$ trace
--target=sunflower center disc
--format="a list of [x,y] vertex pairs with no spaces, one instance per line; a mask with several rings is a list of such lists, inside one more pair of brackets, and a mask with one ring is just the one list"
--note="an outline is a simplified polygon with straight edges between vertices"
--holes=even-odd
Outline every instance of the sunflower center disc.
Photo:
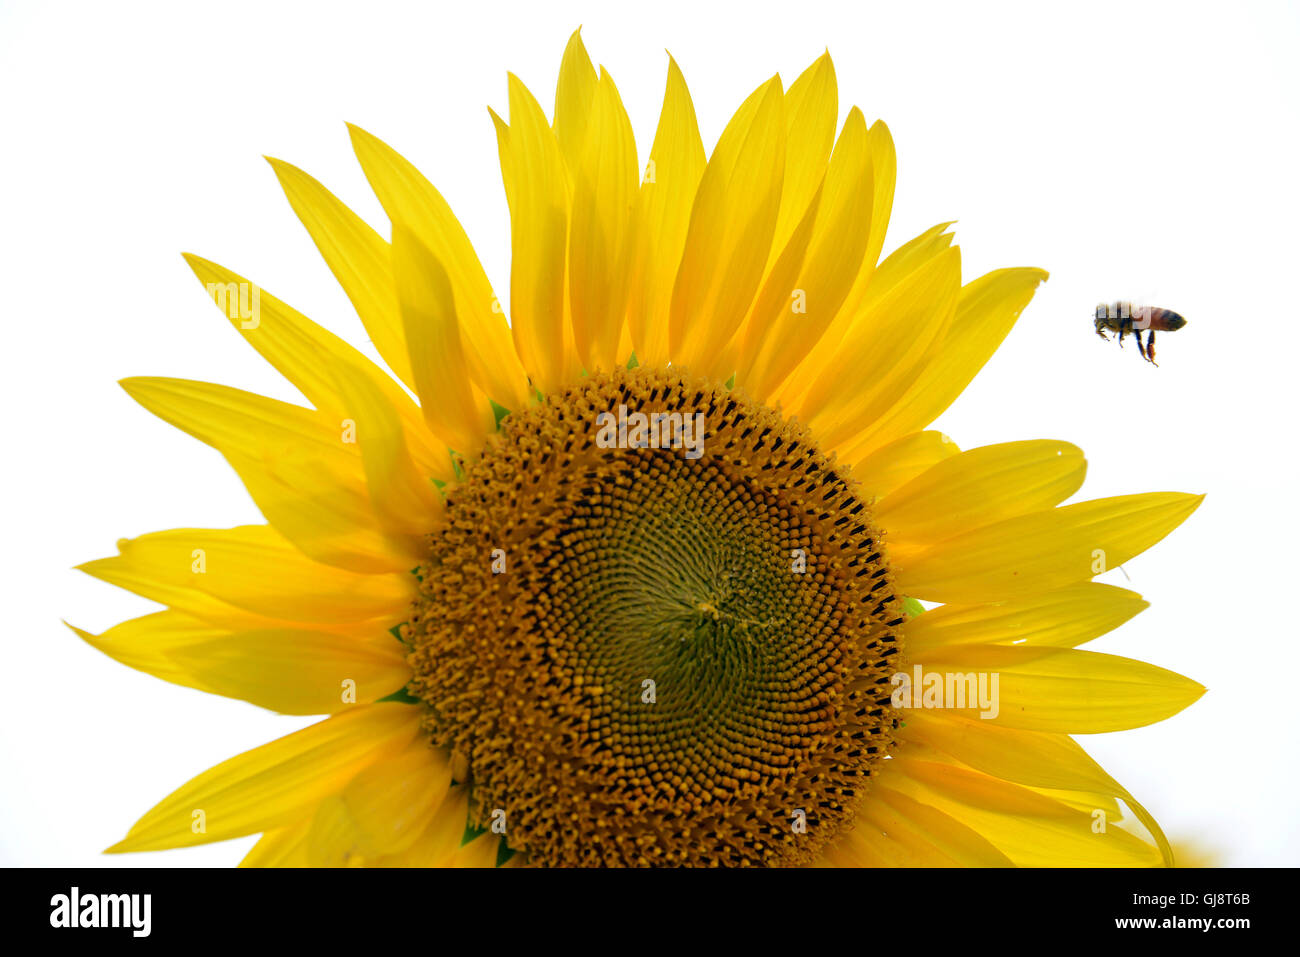
[[[903,617],[867,506],[795,424],[733,392],[670,370],[635,370],[591,377],[544,405],[509,416],[447,500],[448,522],[433,538],[432,559],[420,569],[421,595],[405,633],[414,648],[412,689],[428,706],[430,735],[467,759],[477,825],[504,820],[508,844],[543,865],[775,865],[807,862],[851,818],[854,799],[893,743],[889,677]],[[637,412],[652,423],[638,432]]]

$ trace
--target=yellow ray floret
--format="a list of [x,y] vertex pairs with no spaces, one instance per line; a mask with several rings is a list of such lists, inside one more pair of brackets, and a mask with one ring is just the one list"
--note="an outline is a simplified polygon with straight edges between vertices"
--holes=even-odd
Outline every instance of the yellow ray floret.
[[[376,704],[359,707],[221,763],[190,781],[152,809],[109,852],[153,850],[219,841],[284,826],[346,786],[361,770],[402,750],[414,739],[419,724],[418,710],[398,704]],[[193,826],[201,819],[203,828]]]
[[[399,224],[414,233],[440,263],[453,290],[468,373],[484,393],[508,409],[522,409],[530,399],[526,373],[511,341],[504,313],[465,231],[444,198],[413,165],[382,141],[358,127],[349,126],[353,148],[372,188],[396,230]],[[389,283],[390,309],[398,308]]]
[[415,584],[409,576],[359,574],[312,561],[270,526],[243,526],[230,529],[175,529],[118,541],[119,556],[92,561],[79,566],[82,571],[208,621],[239,625],[253,617],[290,622],[341,623],[400,618],[414,596]]
[[899,566],[900,585],[909,595],[930,601],[966,603],[1009,599],[1088,580],[1106,570],[1123,564],[1164,538],[1197,508],[1204,496],[1167,492],[1111,497],[1014,517],[959,534],[931,547]]
[[746,315],[767,261],[779,209],[785,157],[785,126],[780,78],[774,77],[751,94],[726,126],[704,171],[695,198],[685,245],[675,280],[669,318],[670,351],[674,362],[700,372],[717,372],[710,360],[725,346]]
[[642,362],[654,366],[666,365],[669,358],[669,313],[674,280],[687,236],[694,196],[706,163],[694,108],[680,70],[671,57],[661,117],[643,182],[638,195],[629,271],[628,322],[633,346]]
[[402,647],[379,623],[327,630],[250,621],[245,629],[233,630],[170,610],[121,623],[98,637],[75,627],[75,632],[94,647],[126,665],[177,684],[249,702],[277,713],[304,715],[331,714],[394,694],[404,687],[412,675]]
[[945,645],[974,643],[991,644],[1021,644],[1054,647],[1075,647],[1113,630],[1148,607],[1149,603],[1135,592],[1097,582],[1084,582],[1014,600],[981,604],[947,604],[912,619],[906,626],[908,648],[912,654],[922,654]]

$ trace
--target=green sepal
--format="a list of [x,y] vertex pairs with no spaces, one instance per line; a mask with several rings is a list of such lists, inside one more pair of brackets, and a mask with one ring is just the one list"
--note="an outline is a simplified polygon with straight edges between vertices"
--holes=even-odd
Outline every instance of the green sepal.
[[490,404],[494,415],[494,427],[499,428],[503,419],[510,414],[510,411],[493,400],[489,399]]
[[376,703],[391,702],[407,704],[420,704],[422,700],[410,694],[406,687],[403,688],[388,695],[378,699]]

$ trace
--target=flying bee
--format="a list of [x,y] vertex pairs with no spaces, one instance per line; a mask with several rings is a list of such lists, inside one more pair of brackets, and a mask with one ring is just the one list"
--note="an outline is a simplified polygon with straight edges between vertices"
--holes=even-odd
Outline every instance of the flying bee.
[[[1101,303],[1096,307],[1094,324],[1097,335],[1108,340],[1107,331],[1118,333],[1119,342],[1122,348],[1125,335],[1132,333],[1136,340],[1140,356],[1155,365],[1154,339],[1156,331],[1173,332],[1186,325],[1186,320],[1178,313],[1160,307],[1134,306],[1128,302],[1116,302],[1112,304]],[[1144,348],[1141,333],[1145,329],[1148,333]]]

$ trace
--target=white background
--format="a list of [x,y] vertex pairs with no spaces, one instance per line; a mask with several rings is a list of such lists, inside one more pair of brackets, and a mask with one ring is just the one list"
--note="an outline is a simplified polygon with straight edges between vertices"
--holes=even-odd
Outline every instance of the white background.
[[[1003,265],[1041,265],[1053,273],[1001,351],[940,425],[964,447],[1036,436],[1069,439],[1089,453],[1085,498],[1153,489],[1209,492],[1198,514],[1126,571],[1154,607],[1090,648],[1143,658],[1198,679],[1211,691],[1183,714],[1150,728],[1082,740],[1179,839],[1195,838],[1228,864],[1298,864],[1297,801],[1296,405],[1297,9],[1294,4],[970,4],[611,2],[588,3],[189,5],[0,3],[0,279],[3,291],[3,692],[0,696],[0,863],[36,865],[233,864],[252,838],[194,850],[109,858],[98,854],[162,796],[207,766],[307,723],[169,685],[120,666],[83,645],[59,620],[98,631],[152,606],[69,569],[114,552],[117,538],[177,526],[226,526],[260,519],[220,456],[138,409],[114,383],[125,375],[156,374],[213,380],[291,400],[297,395],[228,328],[178,255],[191,250],[236,269],[356,343],[362,328],[281,195],[263,152],[307,168],[385,233],[388,227],[350,153],[344,120],[363,125],[405,153],[439,186],[461,218],[502,296],[508,288],[508,223],[487,104],[505,113],[506,70],[516,71],[549,109],[562,47],[578,24],[594,60],[611,68],[633,120],[643,161],[651,144],[670,49],[690,83],[707,149],[739,101],[776,70],[788,83],[828,45],[836,63],[843,117],[851,103],[890,123],[899,151],[897,198],[885,251],[933,224],[955,218],[966,278]],[[1190,325],[1158,342],[1160,369],[1092,335],[1093,305],[1121,297],[1177,309]]]

